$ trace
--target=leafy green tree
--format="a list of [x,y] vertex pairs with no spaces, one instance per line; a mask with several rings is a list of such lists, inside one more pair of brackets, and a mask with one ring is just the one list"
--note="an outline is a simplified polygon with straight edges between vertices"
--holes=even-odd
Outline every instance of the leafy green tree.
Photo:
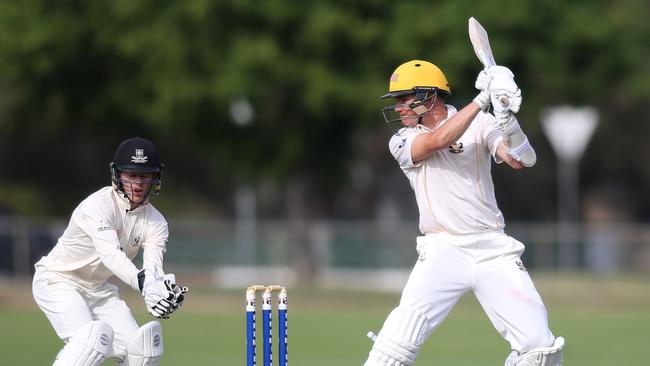
[[[270,193],[301,187],[308,217],[373,217],[379,197],[404,185],[403,181],[385,178],[400,175],[385,148],[389,132],[378,113],[383,104],[377,97],[385,91],[389,75],[398,64],[415,57],[430,60],[443,68],[452,86],[452,103],[462,106],[474,96],[473,81],[480,67],[469,45],[466,26],[469,15],[477,17],[488,29],[497,61],[512,68],[526,97],[520,119],[542,158],[536,168],[511,179],[513,172],[495,167],[498,191],[504,210],[523,219],[553,218],[553,200],[539,200],[529,192],[542,192],[543,198],[554,195],[554,156],[539,127],[539,112],[544,106],[556,104],[595,104],[604,118],[582,165],[586,178],[597,183],[614,176],[639,182],[637,196],[649,198],[650,170],[639,156],[646,156],[649,149],[639,136],[647,135],[648,101],[650,94],[648,6],[643,0],[605,1],[433,1],[341,0],[337,1],[241,0],[133,1],[29,0],[0,3],[0,174],[6,193],[18,185],[48,199],[24,207],[2,196],[0,202],[11,209],[35,213],[65,213],[79,199],[79,192],[88,192],[107,181],[107,164],[118,141],[134,135],[144,135],[158,142],[168,164],[166,182],[169,195],[161,197],[161,203],[181,212],[233,213],[232,192],[238,184],[251,184],[260,190],[260,215],[287,215],[289,205],[281,195],[264,196],[262,186],[271,186]],[[256,112],[248,125],[236,125],[229,114],[232,100],[247,98]],[[405,211],[414,214],[411,201]],[[650,207],[639,208],[647,215]]]

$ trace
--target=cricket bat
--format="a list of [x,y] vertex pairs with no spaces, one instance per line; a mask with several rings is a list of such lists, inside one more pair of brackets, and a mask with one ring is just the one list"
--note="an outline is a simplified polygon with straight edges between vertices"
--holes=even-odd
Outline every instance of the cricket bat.
[[[469,36],[476,55],[485,68],[496,65],[489,41],[488,34],[484,28],[474,17],[470,17],[468,27]],[[527,139],[519,127],[518,129],[505,136],[506,142],[509,147],[521,145]],[[521,155],[521,163],[528,167],[534,165],[536,161],[536,153],[531,149]],[[506,96],[501,96],[498,101],[504,106],[508,106],[510,102]]]
[[470,40],[477,56],[485,68],[496,65],[490,45],[488,36],[486,31],[483,27],[474,17],[470,17],[468,28]]
[[[488,34],[484,28],[474,17],[470,17],[468,27],[469,37],[476,55],[485,68],[496,65],[489,41]],[[505,106],[509,105],[509,101],[506,96],[502,96],[499,101]]]

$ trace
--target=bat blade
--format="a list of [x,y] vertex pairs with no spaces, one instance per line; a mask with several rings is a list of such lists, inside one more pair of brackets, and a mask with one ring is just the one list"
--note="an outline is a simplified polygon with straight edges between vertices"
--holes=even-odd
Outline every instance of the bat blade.
[[486,31],[483,27],[473,16],[469,18],[468,28],[469,36],[475,52],[479,59],[485,68],[496,65],[490,45],[488,36]]
[[[474,17],[470,17],[468,24],[468,31],[471,43],[478,58],[486,69],[491,66],[495,66],[496,64],[491,48],[486,30],[484,28]],[[504,96],[500,96],[499,101],[503,106],[507,106],[509,103],[509,99]]]

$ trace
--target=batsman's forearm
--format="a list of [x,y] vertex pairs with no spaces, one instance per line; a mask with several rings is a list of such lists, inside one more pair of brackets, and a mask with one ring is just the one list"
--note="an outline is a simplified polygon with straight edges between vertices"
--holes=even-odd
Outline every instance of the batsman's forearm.
[[527,139],[526,135],[525,135],[521,129],[522,128],[518,128],[515,130],[510,132],[503,135],[505,144],[510,148],[519,146],[524,143]]
[[467,129],[480,110],[477,104],[473,102],[458,112],[437,129],[433,131],[417,136],[411,148],[412,159],[414,163],[425,159],[435,152],[446,148],[452,143],[457,141]]
[[533,148],[515,117],[510,112],[510,121],[504,131],[502,131],[504,144],[511,149],[511,155],[515,156],[520,163],[527,167],[532,167],[536,162],[536,154]]
[[440,141],[439,144],[440,145],[439,149],[442,149],[457,141],[465,132],[479,112],[481,110],[476,103],[471,103],[459,111],[453,116],[442,126],[436,131],[437,136]]
[[520,128],[509,135],[504,135],[504,140],[505,144],[513,150],[518,152],[519,161],[526,167],[532,167],[536,162],[536,154],[533,148],[528,141],[526,136]]

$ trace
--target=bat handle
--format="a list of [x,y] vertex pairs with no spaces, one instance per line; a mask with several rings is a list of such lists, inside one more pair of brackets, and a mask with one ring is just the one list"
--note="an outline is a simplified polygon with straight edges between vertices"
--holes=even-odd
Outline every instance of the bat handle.
[[506,107],[510,104],[510,100],[506,96],[502,96],[499,98],[499,102],[503,105],[502,106]]

